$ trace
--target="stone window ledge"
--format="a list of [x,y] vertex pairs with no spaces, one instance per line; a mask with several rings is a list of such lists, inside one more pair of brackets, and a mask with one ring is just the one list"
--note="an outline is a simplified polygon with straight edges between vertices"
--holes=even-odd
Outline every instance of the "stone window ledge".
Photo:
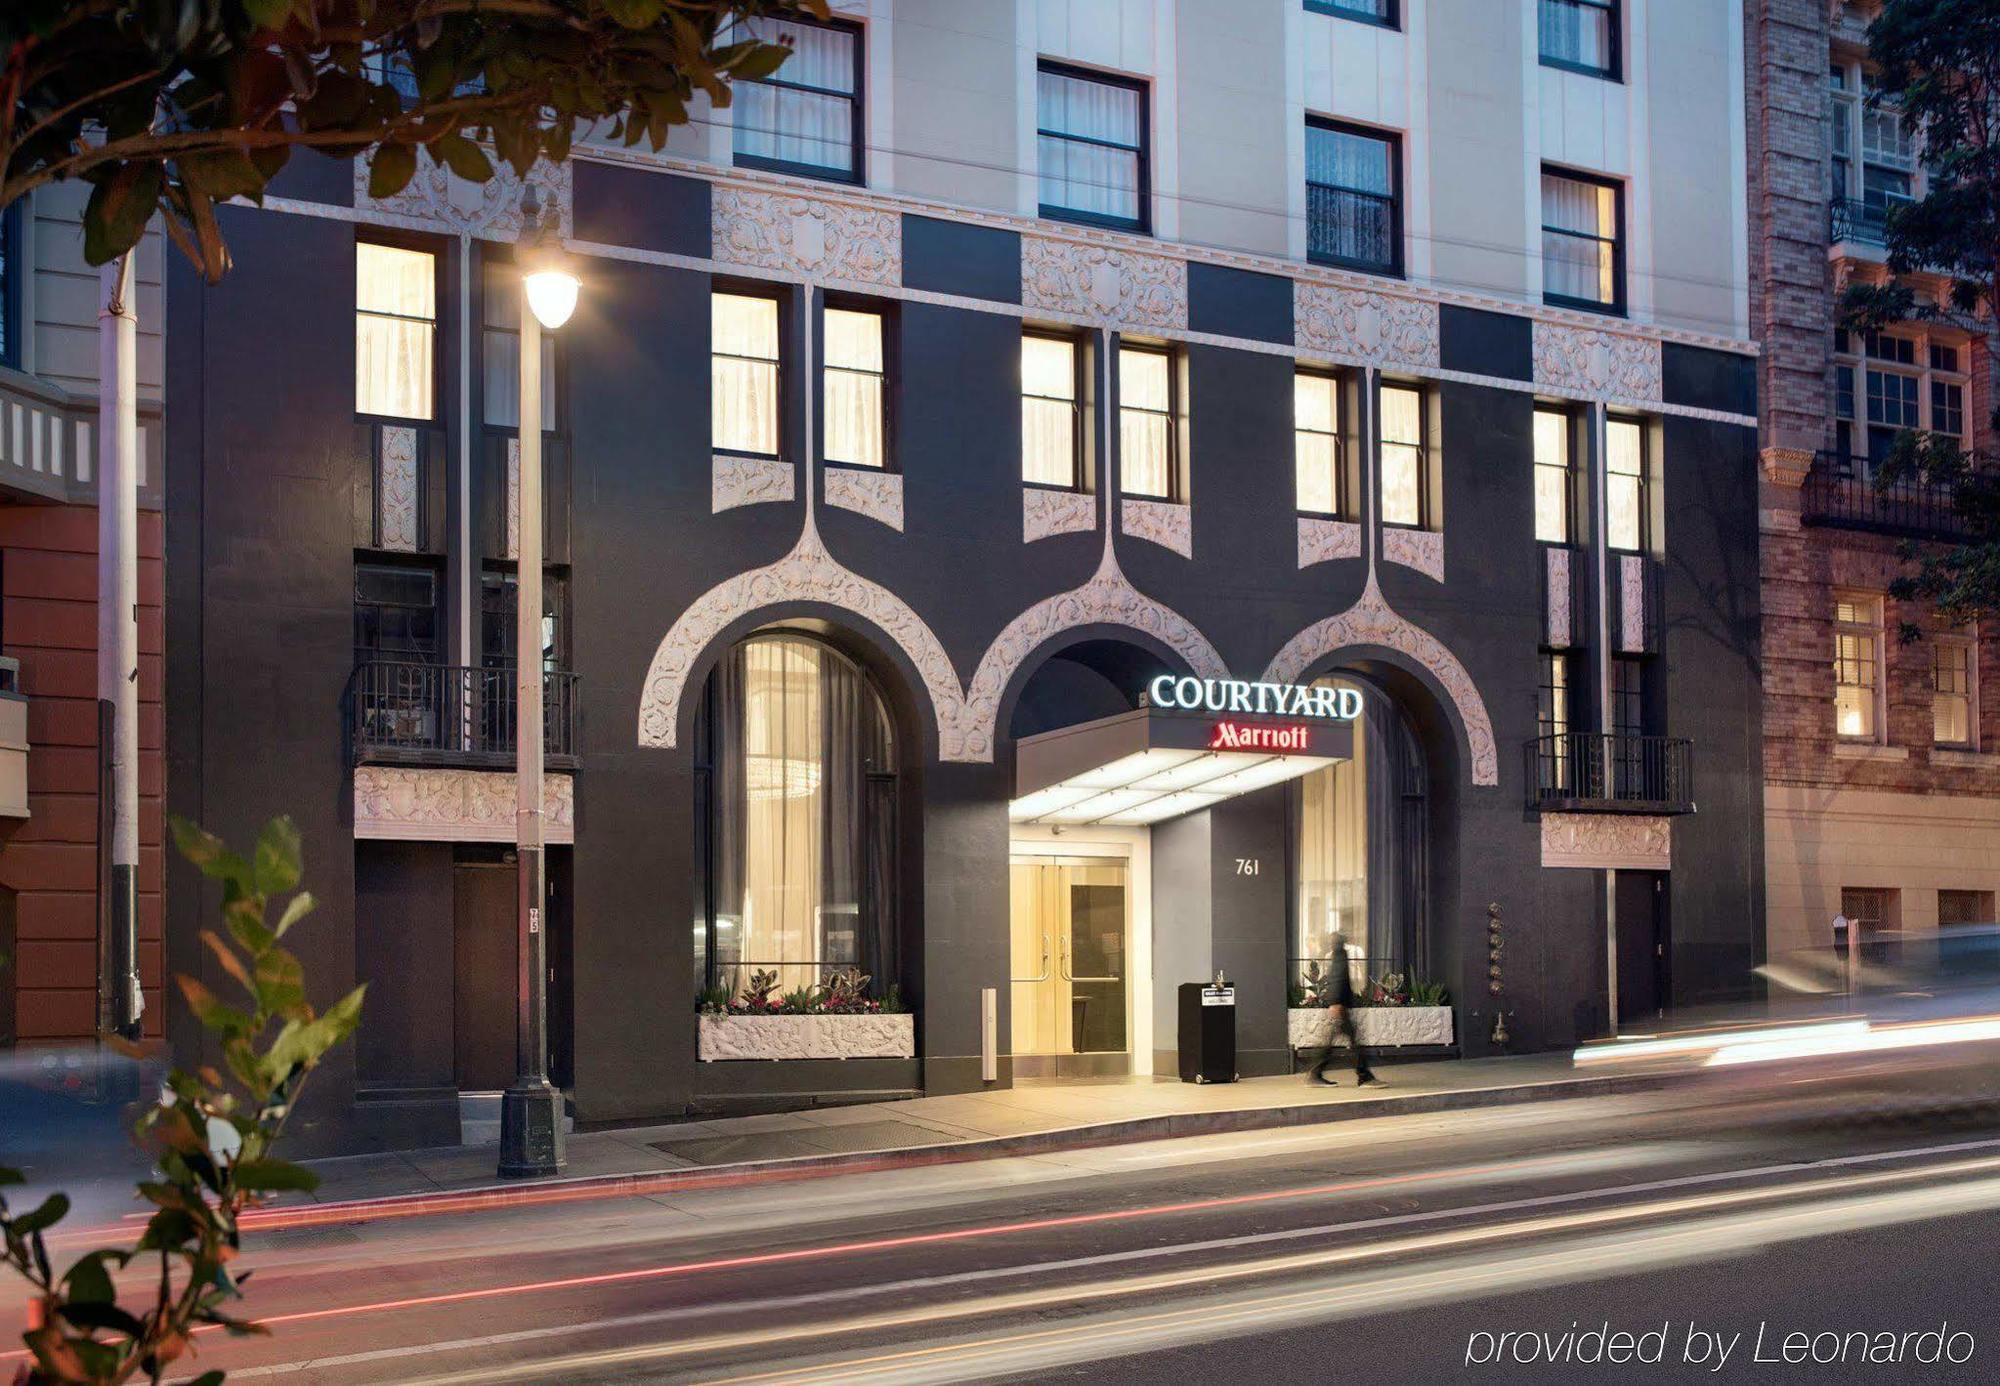
[[1874,743],[1846,742],[1836,742],[1833,751],[1834,758],[1840,759],[1891,762],[1906,762],[1909,757],[1908,747],[1891,746]]
[[1961,768],[1988,769],[2000,768],[2000,753],[1985,752],[1936,746],[1931,752],[1932,764],[1939,766]]

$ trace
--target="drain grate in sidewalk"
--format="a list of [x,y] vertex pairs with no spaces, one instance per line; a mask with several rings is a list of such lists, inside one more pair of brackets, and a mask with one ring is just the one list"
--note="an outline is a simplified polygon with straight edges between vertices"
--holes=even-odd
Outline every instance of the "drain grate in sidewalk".
[[930,1128],[892,1120],[874,1122],[855,1122],[821,1126],[804,1124],[793,1129],[676,1141],[652,1142],[652,1147],[666,1154],[703,1166],[830,1154],[891,1150],[947,1143],[952,1139]]

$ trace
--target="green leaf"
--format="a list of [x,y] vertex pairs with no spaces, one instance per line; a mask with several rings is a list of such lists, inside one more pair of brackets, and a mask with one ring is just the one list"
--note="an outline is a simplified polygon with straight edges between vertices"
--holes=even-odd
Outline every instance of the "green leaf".
[[417,155],[414,146],[401,143],[385,143],[375,150],[370,166],[369,194],[373,198],[380,199],[394,196],[406,187],[416,171]]
[[213,930],[202,929],[199,937],[215,956],[222,967],[249,992],[254,995],[256,988],[249,972],[241,960]]
[[464,136],[455,132],[448,132],[433,139],[427,146],[433,161],[445,165],[453,174],[470,182],[483,183],[492,177],[492,167],[484,151]]
[[19,1170],[12,1167],[0,1166],[0,1187],[26,1184],[25,1175]]
[[318,1187],[320,1180],[316,1174],[300,1166],[276,1159],[264,1159],[252,1161],[240,1161],[231,1168],[231,1175],[237,1187],[246,1190],[261,1192],[287,1191],[310,1192]]
[[[134,1339],[143,1338],[145,1330],[140,1320],[108,1299],[103,1300],[73,1301],[60,1305],[56,1312],[72,1325],[87,1329],[110,1330]],[[110,1283],[107,1277],[105,1284],[108,1296]]]
[[299,830],[289,816],[282,815],[271,820],[260,834],[255,850],[253,879],[258,892],[267,896],[285,893],[297,888],[302,872],[302,850]]
[[255,1020],[250,1014],[222,1002],[198,980],[181,973],[175,979],[191,1009],[206,1029],[225,1035],[251,1032],[255,1027]]
[[176,161],[176,168],[183,182],[216,201],[225,201],[238,196],[260,199],[265,185],[265,175],[246,153],[238,148],[188,154]]
[[63,1283],[72,1302],[79,1304],[107,1304],[115,1302],[116,1294],[109,1272],[104,1264],[105,1258],[118,1254],[110,1251],[97,1251],[80,1258],[65,1275]]
[[237,883],[246,889],[253,883],[249,866],[217,837],[188,820],[171,815],[170,822],[177,849],[208,878]]
[[662,8],[660,0],[601,0],[602,9],[617,23],[628,29],[636,31],[648,28],[657,22],[661,17]]
[[282,1016],[302,1015],[306,1001],[303,967],[295,956],[281,947],[274,946],[257,959],[254,991],[261,1009]]
[[84,221],[86,262],[96,267],[107,264],[137,244],[160,201],[164,185],[163,168],[157,163],[128,163],[119,165],[95,185],[85,209]]
[[275,936],[281,938],[294,925],[315,909],[317,902],[310,893],[302,891],[293,897],[287,904],[276,926]]
[[243,0],[244,10],[252,22],[260,28],[276,28],[281,27],[294,9],[294,0]]
[[13,1220],[11,1231],[14,1236],[24,1237],[52,1226],[67,1214],[71,1203],[66,1195],[59,1192],[50,1195],[37,1207],[21,1215]]

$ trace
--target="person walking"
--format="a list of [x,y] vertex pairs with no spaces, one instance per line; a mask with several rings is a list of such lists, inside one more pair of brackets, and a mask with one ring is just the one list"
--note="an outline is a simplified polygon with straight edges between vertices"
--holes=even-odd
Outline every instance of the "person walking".
[[1336,1050],[1343,1036],[1352,1055],[1357,1086],[1377,1085],[1382,1081],[1374,1075],[1358,1036],[1353,1016],[1354,998],[1346,945],[1343,934],[1336,933],[1332,940],[1333,964],[1324,995],[1327,1002],[1331,1024],[1328,1042],[1311,1071],[1309,1081],[1333,1085],[1337,1082],[1325,1072],[1335,1061]]

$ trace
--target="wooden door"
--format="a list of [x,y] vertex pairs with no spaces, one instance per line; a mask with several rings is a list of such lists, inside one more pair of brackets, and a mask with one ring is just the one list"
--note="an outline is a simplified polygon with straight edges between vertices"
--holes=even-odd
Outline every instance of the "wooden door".
[[455,1065],[458,1086],[463,1092],[504,1090],[516,1073],[516,1009],[518,958],[515,913],[517,874],[512,864],[461,864],[454,867]]

